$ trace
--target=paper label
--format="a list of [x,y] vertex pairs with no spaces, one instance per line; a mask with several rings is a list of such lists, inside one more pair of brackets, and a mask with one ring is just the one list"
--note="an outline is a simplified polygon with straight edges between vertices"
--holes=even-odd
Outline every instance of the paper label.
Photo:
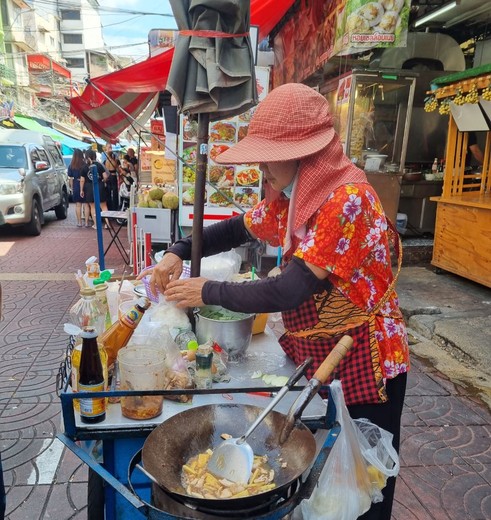
[[[105,398],[85,398],[80,400],[80,414],[87,417],[96,417],[101,415],[105,413]],[[104,391],[104,382],[94,385],[86,385],[78,384],[78,392],[100,392]]]

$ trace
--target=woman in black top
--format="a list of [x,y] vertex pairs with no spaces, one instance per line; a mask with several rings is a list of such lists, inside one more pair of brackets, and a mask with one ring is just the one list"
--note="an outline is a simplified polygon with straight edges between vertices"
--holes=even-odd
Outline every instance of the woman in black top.
[[[107,211],[106,196],[106,192],[104,188],[104,183],[107,178],[107,174],[101,163],[97,161],[95,150],[88,150],[86,153],[89,167],[86,175],[84,186],[84,192],[82,196],[85,196],[85,200],[90,204],[92,216],[95,217],[95,208],[93,188],[93,168],[90,168],[93,164],[96,168],[98,176],[98,182],[101,211]],[[95,223],[92,227],[96,229]]]
[[112,147],[109,143],[106,147],[106,159],[104,165],[105,169],[108,173],[108,177],[106,183],[106,197],[108,209],[116,212],[119,208],[119,198],[118,194],[119,184],[118,182],[119,170],[121,163],[112,150]]
[[76,206],[75,208],[78,227],[82,227],[82,206],[84,209],[85,219],[87,228],[89,225],[90,207],[85,197],[80,194],[85,193],[84,186],[85,180],[88,172],[88,168],[83,153],[80,149],[74,149],[72,159],[67,171],[72,192],[72,199]]

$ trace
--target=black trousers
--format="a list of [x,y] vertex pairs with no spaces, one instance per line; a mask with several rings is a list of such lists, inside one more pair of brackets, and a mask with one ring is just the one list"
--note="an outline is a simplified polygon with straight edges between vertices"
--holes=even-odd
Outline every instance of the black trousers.
[[118,178],[117,174],[110,174],[106,182],[106,199],[107,207],[109,211],[115,211],[119,210],[118,182]]
[[[393,445],[397,452],[399,452],[400,440],[400,428],[401,418],[405,395],[407,380],[407,374],[402,374],[393,379],[387,380],[386,386],[388,398],[388,402],[381,404],[348,406],[349,413],[353,419],[366,418],[377,425],[393,434]],[[369,511],[359,517],[359,520],[390,520],[391,516],[395,487],[396,478],[392,477],[387,479],[387,484],[383,491],[384,499],[382,502],[372,505]]]

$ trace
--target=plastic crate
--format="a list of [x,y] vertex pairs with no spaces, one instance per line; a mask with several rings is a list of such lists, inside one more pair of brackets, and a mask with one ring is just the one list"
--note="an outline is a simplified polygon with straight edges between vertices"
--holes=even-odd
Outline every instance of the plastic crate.
[[151,234],[151,239],[153,243],[171,243],[171,227],[172,225],[171,210],[167,209],[153,208],[135,208],[137,217],[137,227],[145,232]]

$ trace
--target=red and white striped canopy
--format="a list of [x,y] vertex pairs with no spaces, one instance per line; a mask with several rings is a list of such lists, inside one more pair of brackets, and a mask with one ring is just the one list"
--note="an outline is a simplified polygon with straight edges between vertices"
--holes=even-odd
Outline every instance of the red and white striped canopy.
[[[108,141],[113,141],[127,128],[147,109],[151,113],[157,104],[159,92],[165,90],[174,52],[173,48],[165,52],[142,62],[103,76],[90,80],[82,95],[69,99],[70,111],[86,125],[88,129],[96,135]],[[251,25],[259,26],[259,40],[265,38],[278,23],[293,4],[295,0],[251,0]]]

